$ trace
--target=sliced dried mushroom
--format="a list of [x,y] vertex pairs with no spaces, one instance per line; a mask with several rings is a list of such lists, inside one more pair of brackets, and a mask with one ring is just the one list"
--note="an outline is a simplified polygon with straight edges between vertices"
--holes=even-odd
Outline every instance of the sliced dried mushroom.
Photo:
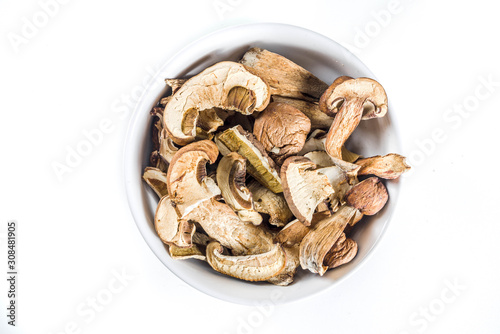
[[146,182],[154,191],[161,199],[164,195],[168,195],[167,176],[164,172],[157,168],[150,167],[146,167],[144,171],[143,178]]
[[267,50],[254,47],[248,50],[242,58],[241,63],[250,68],[256,74],[266,81],[269,84],[272,95],[277,95],[296,98],[313,101],[319,99],[321,95],[328,87],[328,85],[303,68],[292,61],[280,55]]
[[312,221],[310,226],[306,226],[297,219],[289,223],[275,235],[274,241],[281,244],[285,247],[291,247],[299,245],[303,238],[309,233],[310,229],[316,225],[320,221],[332,215],[328,210],[323,212],[318,212],[313,215]]
[[412,168],[406,163],[406,158],[398,154],[391,153],[384,156],[376,156],[368,158],[360,159],[356,161],[356,165],[362,166],[357,175],[375,175],[381,178],[388,179],[396,179],[402,174],[406,172]]
[[158,152],[160,156],[165,162],[170,163],[175,153],[179,150],[168,135],[167,131],[163,128],[159,135],[159,148]]
[[274,226],[281,227],[286,225],[293,218],[293,214],[290,210],[282,193],[276,194],[256,181],[252,180],[247,186],[252,194],[255,210],[261,213],[269,215],[269,223]]
[[334,158],[342,159],[342,147],[346,141],[358,125],[362,119],[369,119],[379,117],[383,117],[387,111],[387,97],[384,89],[377,81],[367,78],[360,78],[354,79],[347,77],[340,77],[325,91],[320,100],[320,107],[322,111],[331,116],[337,115],[327,135],[325,146],[327,152]]
[[[322,151],[326,152],[325,141],[326,143],[326,137],[327,133],[322,130],[314,130],[309,136],[300,152],[296,154],[304,156],[308,153],[318,151]],[[341,148],[342,160],[349,163],[354,163],[361,156],[357,154],[350,151],[344,146]]]
[[157,150],[156,150],[152,152],[150,156],[150,164],[161,171],[166,173],[168,170],[169,164],[162,157]]
[[279,286],[286,286],[292,283],[297,270],[300,264],[299,257],[299,249],[298,245],[291,247],[282,247],[286,255],[286,263],[284,269],[277,275],[269,279],[268,278],[268,282]]
[[253,134],[246,132],[242,127],[238,125],[218,134],[215,141],[220,151],[224,156],[232,152],[236,152],[247,159],[247,172],[262,184],[274,192],[278,193],[283,191],[280,177],[277,171],[275,162],[269,157],[261,143],[255,138]]
[[259,225],[262,221],[262,216],[255,210],[253,201],[252,194],[245,184],[246,170],[246,159],[237,153],[232,151],[231,153],[223,157],[218,164],[216,176],[218,185],[225,202],[236,212],[241,220],[251,222],[255,225]]
[[166,105],[163,115],[163,125],[175,143],[179,145],[185,145],[195,140],[198,119],[201,111],[214,108],[219,108],[238,111],[243,114],[251,114],[255,111],[262,111],[269,102],[270,97],[269,88],[266,82],[259,77],[251,73],[243,65],[233,62],[225,61],[216,64],[206,69],[199,74],[186,81],[175,93]]
[[302,269],[307,269],[314,273],[318,273],[322,276],[328,268],[324,263],[325,257],[335,244],[343,232],[348,223],[352,220],[356,213],[357,209],[347,206],[342,206],[336,213],[320,221],[315,226],[304,238],[300,244],[300,261]]
[[192,244],[192,237],[195,232],[195,225],[186,220],[178,219],[174,206],[169,197],[164,195],[158,204],[154,220],[155,228],[158,235],[163,242],[167,244],[172,244],[181,247],[190,247]]
[[207,247],[207,261],[213,269],[223,274],[244,280],[251,281],[263,281],[268,280],[282,272],[285,267],[286,261],[286,255],[282,248],[279,244],[275,244],[268,252],[258,254],[242,256],[228,256],[222,254],[223,249],[220,243],[216,242],[212,242]]
[[388,193],[386,188],[378,177],[371,177],[352,187],[345,195],[345,200],[347,204],[359,210],[363,215],[373,215],[379,212],[385,205],[388,199]]
[[200,128],[200,129],[208,134],[213,132],[217,130],[221,126],[224,124],[223,119],[219,117],[220,112],[218,112],[217,108],[210,108],[212,109],[207,109],[199,111],[199,116],[197,121],[196,126]]
[[172,258],[178,260],[193,259],[191,258],[196,259],[204,261],[206,261],[206,257],[205,254],[199,246],[195,244],[192,245],[192,246],[188,248],[184,248],[173,245],[169,245],[169,253]]
[[293,155],[301,150],[311,129],[311,121],[301,111],[290,105],[285,103],[274,102],[269,104],[265,110],[256,118],[253,130],[255,137],[261,142],[265,149],[273,160],[280,164],[289,156]]
[[175,78],[177,79],[165,79],[165,83],[169,86],[170,86],[172,91],[172,95],[175,94],[187,80],[188,79],[181,79]]
[[286,103],[296,108],[306,115],[310,119],[311,125],[311,130],[320,129],[324,129],[328,130],[333,122],[334,118],[327,115],[321,111],[317,102],[314,102],[291,98],[276,95],[272,95],[272,102],[279,102]]
[[342,233],[339,238],[334,245],[328,252],[325,256],[324,261],[324,265],[328,267],[328,269],[332,269],[344,264],[348,263],[355,257],[357,253],[358,247],[357,243],[351,239],[346,237],[345,233]]
[[283,192],[289,207],[292,212],[304,225],[309,226],[313,215],[318,204],[329,198],[334,194],[334,190],[329,181],[327,176],[315,170],[317,166],[310,160],[306,158],[298,156],[293,156],[286,159],[281,169],[281,176],[283,184]]
[[176,152],[172,159],[167,175],[167,181],[170,197],[175,206],[176,211],[179,217],[182,218],[202,202],[207,200],[220,194],[220,190],[215,183],[212,178],[207,177],[206,166],[207,162],[214,163],[218,156],[219,152],[216,145],[212,141],[205,140],[192,143],[182,148]]

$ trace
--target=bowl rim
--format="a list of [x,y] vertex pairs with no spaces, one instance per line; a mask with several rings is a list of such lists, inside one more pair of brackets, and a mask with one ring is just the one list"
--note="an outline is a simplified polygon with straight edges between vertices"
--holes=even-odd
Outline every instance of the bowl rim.
[[[372,78],[377,78],[358,57],[338,42],[312,30],[295,25],[269,22],[249,23],[232,25],[206,34],[192,41],[168,58],[150,79],[146,85],[131,114],[125,134],[122,161],[122,172],[128,205],[136,226],[140,233],[144,242],[160,262],[172,273],[186,284],[203,293],[221,300],[242,305],[255,305],[255,302],[240,298],[233,298],[226,294],[218,293],[213,289],[206,289],[180,274],[165,263],[149,242],[141,225],[143,210],[143,206],[136,203],[137,199],[134,195],[132,180],[140,176],[132,174],[132,168],[127,167],[129,163],[134,161],[138,157],[128,149],[137,138],[132,138],[137,120],[141,116],[140,112],[144,107],[144,99],[150,92],[154,83],[157,82],[159,74],[164,72],[164,70],[179,61],[179,56],[188,52],[201,42],[226,33],[243,29],[268,29],[272,30],[281,29],[304,33],[331,44],[335,44],[358,63],[363,72],[369,73]],[[328,286],[301,297],[288,299],[284,301],[275,302],[275,305],[294,302],[308,299],[331,290],[339,285],[359,270],[366,262],[370,260],[377,249],[386,233],[397,205],[387,214],[385,222],[372,246],[367,251],[366,255],[354,267]],[[399,132],[399,128],[396,114],[392,112],[389,116],[396,148],[401,152],[402,147]],[[397,182],[398,186],[396,194],[391,194],[391,201],[397,202],[402,190],[403,178],[399,178]],[[390,101],[388,109],[394,109]],[[299,284],[295,281],[291,286]]]

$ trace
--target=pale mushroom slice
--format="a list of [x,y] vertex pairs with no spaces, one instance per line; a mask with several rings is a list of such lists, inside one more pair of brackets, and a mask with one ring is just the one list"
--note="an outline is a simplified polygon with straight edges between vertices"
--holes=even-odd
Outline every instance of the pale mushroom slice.
[[269,84],[272,95],[277,95],[296,98],[313,101],[319,99],[321,95],[328,87],[328,85],[303,68],[292,61],[280,55],[261,48],[254,47],[248,50],[244,55],[240,62],[251,69],[253,73],[259,76]]
[[262,213],[269,215],[269,224],[279,227],[285,226],[293,217],[293,213],[291,212],[285,199],[283,193],[276,194],[253,179],[247,186],[252,194],[254,206],[256,211]]
[[195,244],[192,244],[192,246],[188,248],[179,247],[175,245],[169,245],[169,253],[171,257],[172,258],[176,260],[197,259],[197,260],[206,261],[206,257],[205,254],[199,246]]
[[193,210],[186,215],[185,219],[192,222],[199,224],[209,237],[218,241],[225,247],[232,250],[233,255],[239,255],[258,254],[266,252],[271,248],[272,243],[272,235],[265,230],[262,226],[256,226],[249,222],[242,221],[228,205],[217,201],[212,198],[201,203]]
[[342,159],[342,147],[346,141],[359,124],[362,119],[369,119],[379,117],[383,117],[387,112],[387,96],[383,87],[377,81],[367,78],[359,78],[355,79],[348,77],[340,77],[325,91],[320,100],[320,107],[322,111],[331,116],[336,116],[332,125],[327,135],[325,146],[326,150],[333,158]]
[[223,274],[247,281],[266,281],[282,272],[286,264],[286,255],[283,249],[279,244],[276,244],[267,252],[259,254],[236,256],[222,255],[223,249],[220,243],[216,242],[212,242],[207,247],[207,261],[213,269]]
[[299,247],[300,246],[296,245],[291,247],[282,247],[286,255],[286,263],[284,269],[277,275],[269,279],[268,278],[268,282],[279,286],[286,286],[293,283],[294,278],[298,268],[300,266],[299,253]]
[[311,129],[311,123],[308,117],[304,115],[301,111],[290,105],[285,103],[274,102],[269,104],[265,110],[256,118],[253,130],[253,133],[258,141],[262,144],[269,155],[277,164],[282,164],[287,157],[295,154],[301,150]]
[[318,204],[330,198],[335,192],[327,176],[315,170],[317,166],[310,160],[306,158],[298,156],[293,156],[286,159],[281,169],[281,176],[283,184],[284,195],[290,209],[297,219],[307,226],[311,225],[311,220]]
[[299,245],[303,239],[316,224],[326,218],[333,214],[329,211],[325,211],[321,212],[318,212],[313,215],[312,221],[310,226],[306,226],[297,219],[294,220],[289,223],[274,236],[274,242],[282,244],[285,247],[291,247]]
[[321,129],[328,130],[333,122],[334,118],[327,115],[321,111],[317,102],[308,101],[292,98],[285,97],[276,95],[272,95],[272,102],[279,102],[286,103],[298,109],[310,119],[311,125],[311,130]]
[[212,178],[207,177],[206,166],[206,162],[215,163],[218,156],[219,152],[215,144],[207,140],[192,143],[182,148],[176,152],[171,161],[167,175],[167,182],[171,201],[175,204],[175,208],[178,215],[181,218],[197,207],[200,203],[220,194],[220,190],[217,186]]
[[216,176],[217,180],[217,184],[221,191],[222,196],[224,200],[238,215],[241,220],[251,222],[255,225],[259,225],[262,221],[262,216],[255,210],[253,201],[252,194],[245,184],[246,170],[246,159],[237,153],[232,151],[231,153],[223,157],[218,164]]
[[328,266],[324,265],[324,260],[326,255],[335,244],[343,232],[350,220],[352,220],[356,213],[357,209],[349,206],[342,206],[337,212],[317,223],[315,227],[306,235],[300,244],[300,259],[301,267],[315,273],[322,275],[327,271]]
[[198,119],[201,111],[216,108],[232,110],[248,115],[254,112],[263,110],[269,102],[270,98],[269,87],[265,81],[250,72],[241,64],[228,61],[223,61],[212,66],[186,81],[173,95],[166,105],[163,115],[163,126],[168,132],[174,142],[179,145],[185,145],[195,140]]
[[[304,144],[303,148],[296,154],[298,155],[305,156],[307,153],[319,151],[327,151],[325,146],[327,133],[325,131],[318,129],[313,130]],[[336,159],[339,160],[344,161],[348,163],[353,163],[361,157],[360,155],[350,151],[344,146],[343,145],[341,151],[342,159]],[[333,157],[332,160],[331,158],[333,165]]]
[[328,252],[325,256],[324,261],[324,265],[331,269],[335,268],[341,265],[349,263],[356,255],[358,250],[358,246],[356,242],[350,238],[346,238],[345,233],[342,233],[339,238],[334,245]]
[[397,179],[401,175],[412,168],[406,163],[406,158],[398,154],[391,153],[384,156],[376,156],[357,160],[355,163],[361,167],[357,175],[375,175],[381,178],[388,179]]
[[172,159],[175,154],[179,149],[175,145],[165,129],[162,129],[162,130],[159,135],[159,148],[158,152],[161,158],[165,161],[169,163],[170,163]]
[[388,200],[388,193],[386,188],[379,178],[375,177],[371,177],[366,179],[352,187],[345,195],[346,204],[359,210],[363,215],[373,215],[379,212],[384,207]]
[[148,185],[152,188],[157,195],[161,198],[168,194],[167,177],[166,173],[162,172],[160,169],[152,167],[146,167],[143,174],[143,178]]
[[170,86],[172,91],[172,95],[176,93],[181,87],[188,79],[185,79],[175,78],[173,79],[165,79],[165,83],[169,86]]
[[194,224],[186,220],[178,219],[174,206],[168,195],[163,197],[162,197],[157,207],[154,220],[155,230],[162,241],[167,244],[173,244],[179,247],[190,247],[192,244],[192,237],[196,229]]
[[280,176],[277,171],[275,162],[269,157],[261,143],[256,139],[254,135],[244,130],[241,126],[237,125],[217,135],[215,141],[220,151],[224,156],[232,152],[236,152],[247,159],[247,172],[255,178],[260,183],[268,188],[275,193],[279,193],[283,191]]

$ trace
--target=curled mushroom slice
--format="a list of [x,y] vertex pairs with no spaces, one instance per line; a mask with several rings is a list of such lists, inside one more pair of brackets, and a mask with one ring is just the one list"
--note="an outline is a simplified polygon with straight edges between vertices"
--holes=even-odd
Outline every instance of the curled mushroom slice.
[[201,111],[216,108],[234,110],[247,115],[264,109],[269,102],[270,96],[267,83],[257,76],[251,73],[243,65],[233,62],[225,61],[216,64],[206,69],[199,74],[186,81],[175,93],[165,107],[163,115],[163,125],[176,144],[185,145],[193,141],[196,135],[196,125]]
[[328,268],[324,263],[325,256],[335,244],[343,232],[346,226],[356,213],[356,209],[348,206],[342,206],[337,212],[317,223],[315,227],[305,236],[300,245],[300,261],[302,269],[307,269],[314,273],[324,274]]
[[402,174],[406,172],[412,168],[406,163],[406,158],[398,154],[391,153],[384,156],[376,156],[357,160],[356,163],[357,165],[362,166],[357,175],[375,175],[381,178],[388,179],[396,179]]
[[269,104],[267,108],[256,118],[253,130],[253,134],[262,144],[273,160],[280,164],[289,156],[293,155],[301,150],[311,129],[311,122],[303,113],[294,107],[285,103],[274,102]]
[[293,156],[286,159],[281,169],[281,176],[283,184],[284,195],[290,209],[295,216],[306,226],[310,225],[312,217],[318,204],[329,198],[334,194],[334,190],[329,181],[327,176],[315,170],[317,166],[310,160],[306,158],[298,156]]
[[170,163],[173,157],[178,150],[179,150],[168,135],[167,131],[163,128],[159,135],[159,148],[158,152],[161,158],[165,161],[169,163]]
[[286,103],[298,109],[310,119],[311,125],[311,130],[320,129],[329,129],[333,122],[334,118],[327,115],[321,111],[317,102],[314,102],[291,98],[276,95],[272,95],[272,102],[279,102]]
[[191,258],[196,259],[204,261],[206,260],[206,257],[204,253],[201,248],[197,245],[193,244],[192,246],[188,248],[184,248],[173,245],[169,245],[169,253],[172,258],[178,260],[193,259]]
[[342,159],[342,147],[362,119],[369,119],[377,117],[383,117],[387,111],[387,97],[383,88],[377,81],[367,78],[360,78],[356,79],[341,77],[343,80],[337,80],[325,91],[320,100],[320,107],[322,111],[331,116],[336,115],[335,119],[327,135],[325,146],[327,152],[334,158]]
[[192,237],[195,232],[195,225],[188,221],[178,219],[174,206],[169,197],[164,195],[158,204],[154,220],[155,228],[158,235],[163,242],[167,244],[173,244],[179,247],[190,247],[192,244]]
[[216,174],[217,184],[221,191],[222,196],[224,200],[233,210],[237,212],[241,220],[251,222],[255,225],[259,225],[262,221],[262,217],[254,208],[252,194],[245,184],[246,168],[246,159],[234,151],[220,159]]
[[202,202],[215,196],[220,195],[220,190],[211,177],[207,177],[206,166],[207,162],[214,163],[218,156],[218,150],[215,144],[207,140],[192,143],[182,148],[176,152],[172,159],[167,175],[167,181],[170,197],[180,218],[182,218]]
[[299,255],[299,247],[300,246],[296,245],[292,247],[282,247],[286,255],[286,263],[284,269],[277,275],[269,279],[268,282],[279,286],[286,286],[292,283],[297,270],[300,264]]
[[296,98],[313,101],[318,99],[328,87],[328,85],[303,68],[292,61],[280,55],[264,49],[254,47],[248,50],[242,58],[241,63],[250,68],[252,72],[258,75],[269,84],[272,95],[277,95]]
[[212,198],[201,203],[193,210],[186,215],[185,219],[191,221],[200,225],[209,237],[218,241],[225,247],[231,249],[234,255],[243,255],[263,253],[269,251],[272,244],[272,237],[265,229],[260,226],[256,226],[249,222],[242,221],[228,205],[217,201]]
[[220,243],[216,242],[212,242],[207,247],[207,261],[213,269],[223,274],[231,276],[240,279],[250,281],[265,281],[279,274],[285,268],[286,260],[286,255],[282,248],[279,244],[275,244],[268,252],[260,254],[237,256],[228,256],[222,254],[223,249]]
[[325,257],[324,261],[324,265],[331,269],[332,269],[349,262],[355,257],[357,253],[358,247],[357,243],[353,240],[346,237],[345,233],[342,233],[339,238],[335,244],[328,252]]
[[385,205],[388,199],[388,193],[386,188],[382,182],[376,177],[371,177],[352,187],[345,195],[345,200],[347,204],[359,210],[363,215],[373,215],[379,212]]
[[146,167],[144,171],[143,178],[146,182],[155,192],[160,198],[168,194],[167,175],[159,169],[151,167]]
[[278,193],[283,191],[280,177],[277,171],[275,162],[269,157],[261,143],[256,139],[254,135],[246,131],[239,125],[224,131],[216,136],[216,142],[219,149],[224,156],[232,152],[236,152],[247,159],[247,172],[251,175],[259,182],[274,192]]
[[293,217],[293,214],[290,210],[282,193],[277,194],[253,180],[248,184],[248,188],[252,194],[254,206],[256,211],[262,213],[269,215],[269,224],[279,227],[285,226]]

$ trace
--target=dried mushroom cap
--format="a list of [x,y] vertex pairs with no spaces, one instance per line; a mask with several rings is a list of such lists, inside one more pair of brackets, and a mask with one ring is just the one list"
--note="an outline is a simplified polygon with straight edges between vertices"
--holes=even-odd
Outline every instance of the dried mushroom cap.
[[220,159],[220,161],[217,169],[217,184],[221,191],[222,196],[224,200],[233,210],[237,212],[241,220],[245,221],[249,221],[258,226],[262,221],[261,215],[255,211],[253,201],[252,194],[245,184],[246,170],[246,159],[234,151]]
[[317,223],[315,227],[305,236],[300,245],[300,261],[302,269],[307,269],[314,273],[318,273],[322,276],[329,267],[324,265],[324,260],[326,255],[335,244],[343,232],[346,226],[356,214],[356,209],[348,206],[342,206],[337,212]]
[[169,245],[169,252],[170,256],[174,259],[179,260],[192,259],[190,258],[206,261],[206,257],[204,253],[201,248],[198,245],[194,244],[192,246],[188,248],[184,248],[173,245]]
[[406,158],[398,154],[388,154],[384,156],[376,156],[368,158],[356,160],[357,165],[362,166],[357,175],[375,175],[381,178],[388,179],[396,179],[402,174],[406,172],[412,168],[406,163]]
[[167,175],[159,169],[151,167],[146,167],[144,171],[143,178],[146,182],[155,192],[160,198],[168,194]]
[[318,204],[331,197],[334,191],[326,175],[322,174],[315,170],[317,166],[310,160],[306,158],[298,156],[293,156],[286,159],[281,169],[281,176],[283,184],[284,195],[290,209],[297,219],[307,226],[311,224],[312,217]]
[[192,237],[195,232],[195,225],[185,220],[178,219],[174,206],[169,197],[164,195],[158,204],[154,220],[155,228],[158,235],[163,242],[167,244],[173,244],[179,247],[190,247],[192,244]]
[[272,191],[278,193],[283,191],[280,177],[276,169],[276,164],[267,154],[261,143],[255,138],[253,134],[246,132],[242,127],[238,125],[227,130],[217,135],[215,141],[220,151],[224,156],[232,152],[236,152],[247,159],[247,172],[263,185]]
[[276,194],[256,181],[254,180],[248,183],[248,188],[251,192],[253,197],[254,205],[256,211],[269,215],[269,223],[274,226],[281,227],[286,225],[293,218],[293,214],[290,210],[282,193]]
[[281,102],[286,103],[296,108],[306,115],[310,119],[311,125],[311,129],[329,129],[333,122],[334,118],[327,115],[321,111],[317,102],[308,101],[292,98],[285,97],[276,95],[272,95],[272,102]]
[[240,256],[232,256],[222,255],[223,248],[219,242],[212,242],[207,247],[207,261],[213,269],[223,274],[231,276],[240,279],[250,281],[265,281],[279,274],[285,268],[286,262],[286,255],[281,246],[276,244],[267,252],[259,254]]
[[361,119],[368,119],[378,117],[383,117],[387,111],[387,97],[384,88],[377,81],[367,78],[360,78],[356,79],[344,78],[345,79],[334,82],[322,96],[320,100],[320,107],[322,111],[331,116],[336,115],[335,119],[327,135],[325,146],[327,152],[334,158],[342,159],[342,155],[341,148],[358,125]]
[[254,47],[248,50],[242,58],[241,63],[250,68],[252,72],[258,75],[269,84],[272,95],[277,95],[307,100],[317,100],[328,87],[328,85],[303,68],[292,61],[280,55],[267,50]]
[[268,154],[280,165],[287,157],[300,151],[304,145],[311,128],[311,123],[308,117],[304,115],[301,111],[290,105],[285,103],[274,102],[269,104],[267,108],[256,118],[254,126],[253,133],[257,139],[261,142]]
[[363,215],[373,215],[380,211],[385,205],[388,199],[388,193],[386,188],[380,180],[376,177],[371,177],[352,187],[345,195],[345,200],[347,204],[359,210]]
[[357,243],[353,240],[345,237],[347,236],[343,232],[335,244],[329,251],[326,255],[324,261],[324,265],[328,267],[328,269],[332,269],[339,266],[347,263],[351,261],[355,257],[357,253],[358,247]]
[[220,190],[215,183],[212,178],[207,177],[206,166],[206,162],[215,163],[219,153],[216,145],[212,141],[205,140],[192,143],[182,148],[173,156],[167,175],[167,181],[170,197],[175,206],[177,213],[181,218],[194,209],[202,202],[215,196],[220,195]]
[[187,81],[178,89],[167,104],[163,116],[163,125],[176,144],[185,145],[193,141],[196,136],[197,122],[201,111],[214,108],[234,110],[244,114],[251,114],[255,111],[261,111],[266,107],[270,100],[269,88],[266,82],[259,77],[251,73],[242,65],[234,62],[224,61],[211,66]]
[[201,203],[193,210],[186,215],[185,219],[199,224],[208,235],[209,237],[218,241],[225,247],[232,250],[233,255],[239,255],[258,254],[266,252],[271,248],[272,242],[272,237],[265,229],[260,226],[256,226],[249,222],[242,221],[228,205],[217,201],[212,198]]

